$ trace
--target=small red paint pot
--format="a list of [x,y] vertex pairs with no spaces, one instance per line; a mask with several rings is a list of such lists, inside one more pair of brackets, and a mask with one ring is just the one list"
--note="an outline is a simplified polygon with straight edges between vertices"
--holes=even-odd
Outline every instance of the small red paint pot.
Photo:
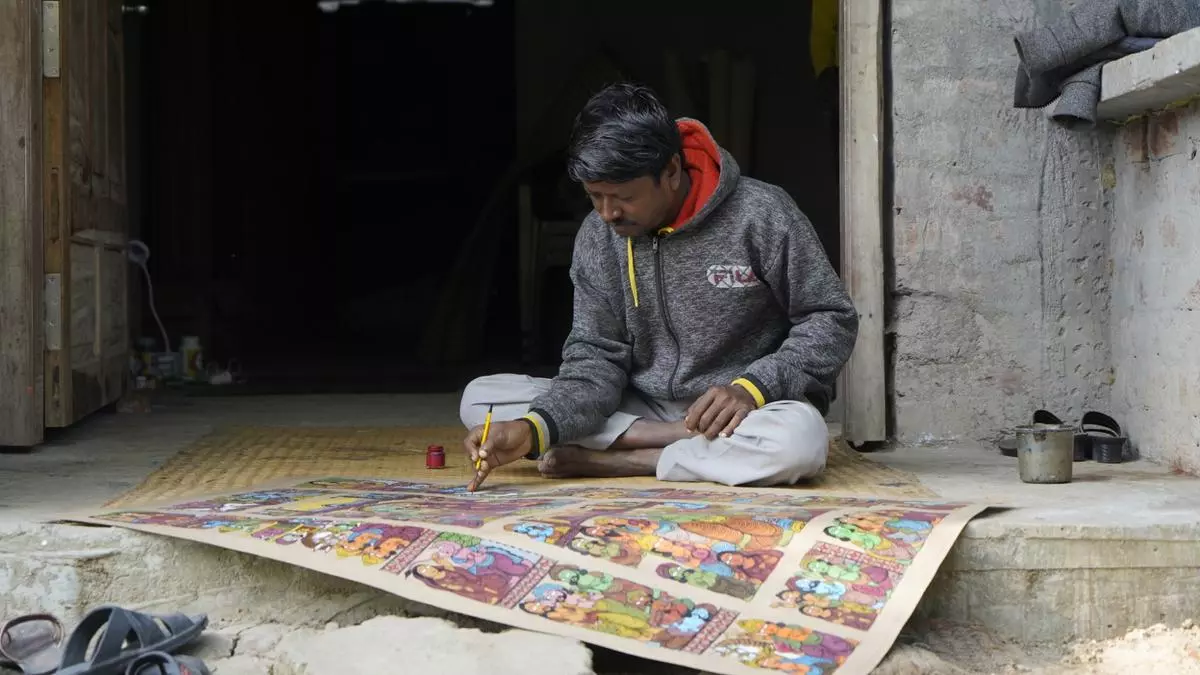
[[426,456],[426,465],[428,469],[441,469],[445,467],[445,452],[442,446],[432,445],[427,447]]

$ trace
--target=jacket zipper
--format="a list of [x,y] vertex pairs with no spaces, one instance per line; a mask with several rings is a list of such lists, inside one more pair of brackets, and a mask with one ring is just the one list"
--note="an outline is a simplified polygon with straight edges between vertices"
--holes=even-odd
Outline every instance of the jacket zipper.
[[675,389],[674,384],[676,379],[680,361],[680,345],[671,321],[666,302],[662,257],[659,251],[660,236],[655,236],[652,240],[652,249],[655,256],[655,264],[657,280],[657,289],[660,308],[667,332],[674,343],[676,350],[675,361],[668,384],[668,396],[671,401],[675,400]]

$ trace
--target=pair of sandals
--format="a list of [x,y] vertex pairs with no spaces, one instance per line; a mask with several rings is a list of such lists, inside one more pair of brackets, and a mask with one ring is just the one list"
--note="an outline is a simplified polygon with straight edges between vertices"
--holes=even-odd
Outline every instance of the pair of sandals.
[[[1075,432],[1073,454],[1074,461],[1094,460],[1101,463],[1122,463],[1127,439],[1118,423],[1112,417],[1096,411],[1089,411],[1083,415]],[[1051,412],[1044,410],[1036,410],[1033,415],[1033,426],[1064,426],[1062,420]],[[1010,437],[999,441],[998,446],[1004,456],[1016,457],[1018,452],[1016,437]]]
[[51,614],[31,614],[8,621],[0,630],[0,662],[27,675],[209,675],[211,671],[197,658],[173,654],[197,639],[208,625],[206,615],[191,617],[179,613],[162,615],[145,614],[106,604],[89,612],[68,637],[60,621]]

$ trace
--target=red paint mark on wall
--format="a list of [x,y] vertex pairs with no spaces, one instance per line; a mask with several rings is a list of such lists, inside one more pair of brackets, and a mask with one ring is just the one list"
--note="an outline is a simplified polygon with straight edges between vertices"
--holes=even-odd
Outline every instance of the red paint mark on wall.
[[1168,110],[1152,116],[1148,125],[1147,144],[1151,157],[1160,158],[1174,152],[1179,133],[1179,117],[1177,112]]
[[956,200],[974,205],[987,212],[993,212],[992,200],[994,195],[990,190],[983,186],[977,186],[973,188],[963,187],[956,189],[951,193],[951,197]]
[[1148,161],[1148,121],[1143,118],[1122,127],[1120,134],[1129,161],[1136,163],[1142,163]]

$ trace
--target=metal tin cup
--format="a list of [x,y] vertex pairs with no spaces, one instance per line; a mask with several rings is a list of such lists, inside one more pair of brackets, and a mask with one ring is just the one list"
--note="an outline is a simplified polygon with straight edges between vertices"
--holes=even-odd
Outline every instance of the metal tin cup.
[[1018,445],[1018,468],[1021,481],[1036,484],[1054,484],[1071,482],[1074,456],[1075,428],[1068,425],[1040,425],[1017,427],[1015,431]]

